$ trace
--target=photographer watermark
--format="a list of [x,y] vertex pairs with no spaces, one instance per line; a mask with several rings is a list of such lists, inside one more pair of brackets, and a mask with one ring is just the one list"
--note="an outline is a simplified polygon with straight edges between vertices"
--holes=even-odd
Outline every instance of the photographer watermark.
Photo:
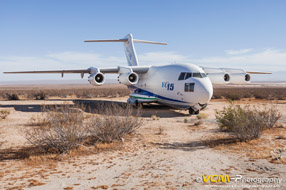
[[231,177],[228,175],[204,175],[202,176],[197,178],[194,180],[198,183],[220,183],[228,183],[233,182],[237,183],[250,184],[248,183],[255,184],[279,184],[284,180],[281,178],[277,178],[273,177],[267,178],[250,178],[244,177],[241,175],[236,175],[235,177]]

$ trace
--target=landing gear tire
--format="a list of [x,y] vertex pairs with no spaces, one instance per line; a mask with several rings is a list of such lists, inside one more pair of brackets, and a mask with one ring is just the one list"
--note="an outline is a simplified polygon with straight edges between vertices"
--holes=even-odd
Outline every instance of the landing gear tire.
[[198,115],[200,111],[201,110],[196,110],[198,111],[195,111],[194,115]]
[[189,108],[189,113],[190,115],[194,115],[195,111],[191,108]]
[[134,105],[137,109],[139,107],[139,103],[138,100],[136,100]]
[[189,108],[189,114],[192,115],[198,115],[200,111],[201,110],[198,110],[196,111],[191,108]]

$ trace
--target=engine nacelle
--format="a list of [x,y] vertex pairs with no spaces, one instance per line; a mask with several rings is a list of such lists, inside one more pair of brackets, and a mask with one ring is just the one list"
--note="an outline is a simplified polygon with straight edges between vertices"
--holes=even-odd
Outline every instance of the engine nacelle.
[[231,76],[231,84],[241,84],[250,83],[251,80],[251,76],[249,74],[245,73],[232,73]]
[[139,78],[138,74],[137,74],[133,72],[129,73],[122,73],[118,76],[118,80],[120,84],[121,83],[125,85],[134,85],[138,83]]
[[230,79],[232,79],[229,73],[223,72],[219,73],[210,73],[207,75],[210,79],[213,85],[214,84],[226,84],[230,82]]
[[103,84],[104,84],[105,80],[104,74],[100,72],[98,72],[91,74],[88,78],[88,80],[90,83],[91,84],[94,86],[99,86]]

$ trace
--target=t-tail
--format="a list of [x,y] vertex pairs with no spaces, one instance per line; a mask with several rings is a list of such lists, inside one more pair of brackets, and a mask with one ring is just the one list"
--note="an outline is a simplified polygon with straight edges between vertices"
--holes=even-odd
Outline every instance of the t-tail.
[[134,44],[135,43],[143,43],[154,44],[163,45],[167,45],[167,43],[150,41],[141,40],[133,39],[133,38],[132,34],[128,34],[122,39],[101,40],[87,40],[83,42],[124,42],[124,48],[127,61],[129,66],[139,66],[139,64],[135,49]]

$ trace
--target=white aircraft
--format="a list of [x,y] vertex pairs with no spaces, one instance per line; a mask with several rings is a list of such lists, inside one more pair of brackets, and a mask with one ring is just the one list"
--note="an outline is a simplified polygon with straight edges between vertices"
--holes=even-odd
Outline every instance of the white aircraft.
[[127,102],[130,104],[138,106],[139,104],[148,103],[158,103],[181,109],[188,109],[190,114],[198,114],[200,110],[204,109],[208,104],[213,94],[213,84],[226,84],[230,83],[237,84],[249,83],[251,78],[249,74],[270,74],[272,73],[258,72],[247,72],[242,69],[216,68],[199,67],[193,64],[172,64],[161,66],[140,66],[137,57],[134,46],[134,43],[145,43],[152,44],[167,45],[167,43],[149,41],[133,39],[132,33],[121,39],[109,40],[87,40],[84,42],[123,42],[128,65],[108,68],[97,68],[91,67],[87,69],[79,70],[65,70],[41,71],[3,72],[6,74],[33,73],[61,73],[63,78],[64,73],[80,73],[82,78],[86,72],[89,74],[88,80],[92,85],[97,86],[103,85],[105,81],[105,77],[104,74],[109,73],[118,74],[118,79],[119,83],[126,85],[132,92]]

